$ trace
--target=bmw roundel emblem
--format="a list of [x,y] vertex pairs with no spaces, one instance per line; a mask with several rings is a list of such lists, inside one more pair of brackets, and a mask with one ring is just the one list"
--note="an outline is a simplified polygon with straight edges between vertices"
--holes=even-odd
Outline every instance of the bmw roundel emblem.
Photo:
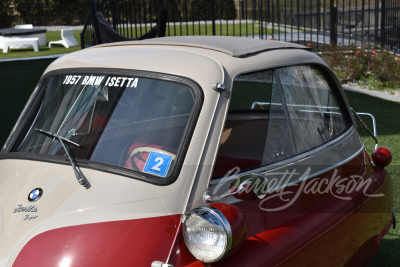
[[40,188],[36,188],[30,192],[28,196],[28,200],[31,202],[34,202],[40,199],[43,193],[43,190]]

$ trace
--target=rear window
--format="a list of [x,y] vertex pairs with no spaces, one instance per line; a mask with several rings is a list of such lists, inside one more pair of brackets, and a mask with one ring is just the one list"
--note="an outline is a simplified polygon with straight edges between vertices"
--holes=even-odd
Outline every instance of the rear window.
[[168,178],[172,173],[182,155],[181,151],[189,134],[190,125],[199,109],[200,94],[199,90],[179,80],[179,82],[171,78],[167,80],[157,78],[126,75],[94,73],[78,73],[49,76],[40,84],[38,100],[34,101],[30,110],[35,110],[34,114],[29,114],[20,127],[20,131],[11,152],[15,152],[40,155],[66,157],[66,153],[59,141],[40,132],[44,131],[56,134],[68,140],[64,142],[70,154],[77,160],[81,159],[115,166],[164,179]]

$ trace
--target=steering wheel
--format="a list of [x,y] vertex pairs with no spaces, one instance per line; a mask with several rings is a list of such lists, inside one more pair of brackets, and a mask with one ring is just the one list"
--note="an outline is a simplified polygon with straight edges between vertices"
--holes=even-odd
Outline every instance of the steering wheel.
[[144,162],[146,162],[146,160],[141,157],[140,154],[143,153],[157,152],[163,154],[168,155],[172,157],[172,160],[175,160],[176,155],[161,149],[156,148],[152,147],[138,147],[131,152],[129,157],[129,161],[132,167],[132,169],[139,171],[142,171],[136,163],[134,159],[136,158]]

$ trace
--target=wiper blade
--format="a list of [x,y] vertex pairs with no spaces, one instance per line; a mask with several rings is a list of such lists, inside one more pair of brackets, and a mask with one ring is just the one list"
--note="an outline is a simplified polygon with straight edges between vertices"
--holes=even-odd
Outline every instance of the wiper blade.
[[[37,132],[38,130],[38,132],[43,134],[49,137],[61,139],[63,141],[65,141],[78,147],[81,147],[81,145],[61,136],[55,133],[53,133],[40,129],[36,129]],[[61,143],[63,143],[62,141]],[[68,152],[67,153],[68,155]]]
[[46,136],[58,139],[65,151],[70,162],[72,166],[76,177],[79,183],[87,189],[91,187],[89,182],[83,174],[81,170],[79,169],[74,160],[70,155],[64,143],[64,141],[74,145],[78,147],[82,147],[77,143],[76,143],[57,134],[40,129],[36,129],[36,131]]

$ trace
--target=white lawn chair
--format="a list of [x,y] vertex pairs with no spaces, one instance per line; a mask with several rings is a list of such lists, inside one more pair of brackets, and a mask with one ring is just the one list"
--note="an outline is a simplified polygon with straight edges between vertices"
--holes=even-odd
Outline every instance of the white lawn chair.
[[20,46],[32,46],[35,52],[39,52],[39,47],[38,42],[39,38],[4,38],[3,41],[3,53],[8,53],[8,51],[9,47],[13,45]]
[[18,29],[33,29],[33,25],[31,24],[22,24],[20,25],[15,25],[15,28]]
[[67,48],[79,45],[73,34],[73,30],[72,29],[69,29],[65,30],[61,30],[61,34],[62,40],[56,41],[50,41],[49,44],[49,48],[51,48],[51,45],[54,44],[58,44],[62,45]]

